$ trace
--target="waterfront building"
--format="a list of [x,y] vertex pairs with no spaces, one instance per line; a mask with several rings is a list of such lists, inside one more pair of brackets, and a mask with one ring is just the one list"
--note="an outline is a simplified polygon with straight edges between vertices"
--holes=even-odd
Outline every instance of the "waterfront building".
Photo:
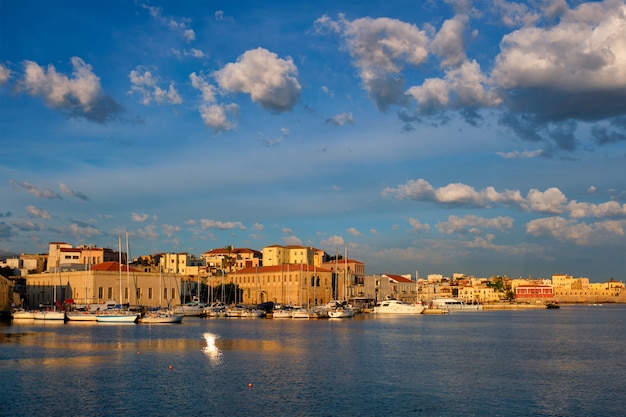
[[232,270],[238,270],[246,268],[262,266],[262,252],[247,248],[241,248],[227,247],[225,248],[216,248],[202,254],[200,258],[205,261],[207,269],[210,274],[216,274],[225,268],[228,273]]
[[[303,264],[287,264],[245,268],[229,274],[224,277],[224,283],[232,283],[239,288],[242,298],[240,302],[244,304],[257,304],[269,301],[280,304],[314,306],[328,303],[332,298],[337,283],[333,279],[334,275],[332,271],[324,268],[320,268],[301,263]],[[211,285],[215,288],[222,283],[222,276],[212,276]],[[340,285],[337,289],[340,300],[345,296],[343,290]]]
[[127,257],[126,253],[120,253],[111,249],[84,245],[75,248],[71,245],[64,242],[50,242],[49,247],[46,271],[49,272],[54,271],[56,267],[73,268],[84,268],[84,265],[92,265],[112,261],[118,261],[121,255],[121,262],[126,263]]
[[515,287],[514,293],[516,302],[535,303],[544,303],[554,301],[555,297],[554,288],[550,285],[519,285]]
[[324,255],[324,251],[309,246],[289,245],[291,246],[271,245],[263,248],[262,252],[263,266],[277,266],[285,264],[302,264],[320,267]]
[[99,304],[109,300],[114,300],[118,303],[154,307],[180,303],[181,276],[173,274],[165,275],[153,272],[143,272],[114,261],[110,261],[95,265],[83,270],[78,270],[67,268],[60,268],[56,271],[37,274],[29,274],[26,278],[26,289],[23,302],[26,306],[51,305],[55,302],[54,295],[56,291],[56,301],[61,303],[70,300],[77,304]]

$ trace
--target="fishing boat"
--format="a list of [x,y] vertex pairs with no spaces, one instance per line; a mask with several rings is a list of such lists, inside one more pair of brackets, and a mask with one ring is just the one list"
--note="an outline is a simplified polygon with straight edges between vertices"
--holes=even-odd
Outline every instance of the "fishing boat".
[[424,307],[420,304],[412,304],[406,303],[402,301],[393,299],[389,299],[377,303],[373,310],[373,313],[378,314],[386,314],[409,315],[415,315],[423,313]]

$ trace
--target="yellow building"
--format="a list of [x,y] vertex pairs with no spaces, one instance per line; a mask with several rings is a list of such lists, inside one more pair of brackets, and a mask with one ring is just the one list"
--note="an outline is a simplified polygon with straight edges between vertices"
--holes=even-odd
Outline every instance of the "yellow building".
[[262,252],[263,260],[263,266],[276,266],[284,264],[298,264],[320,266],[324,255],[324,251],[308,246],[300,246],[294,245],[288,246],[272,245],[263,248]]
[[94,304],[103,303],[108,300],[114,300],[119,303],[152,307],[180,304],[180,297],[181,279],[179,275],[163,275],[159,273],[143,272],[137,270],[115,262],[107,262],[93,266],[89,269],[81,271],[59,269],[59,271],[27,275],[26,280],[26,290],[24,304],[33,307],[43,304],[52,305],[55,300],[55,294],[58,302],[73,300],[77,304]]
[[[295,305],[319,305],[329,303],[334,287],[332,271],[324,268],[317,268],[311,265],[301,264],[284,264],[280,265],[246,268],[227,275],[224,279],[226,284],[232,283],[240,289],[242,296],[241,304],[257,304],[270,301],[278,304]],[[211,278],[211,286],[215,287],[220,285],[223,277],[215,276]],[[340,297],[344,295],[340,287]]]

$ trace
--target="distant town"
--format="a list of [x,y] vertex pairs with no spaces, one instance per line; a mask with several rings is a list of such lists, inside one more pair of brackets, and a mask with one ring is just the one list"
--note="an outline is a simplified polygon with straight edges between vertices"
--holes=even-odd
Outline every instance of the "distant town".
[[313,306],[326,304],[332,300],[343,300],[357,306],[370,305],[386,298],[426,304],[437,298],[457,299],[469,304],[493,305],[498,304],[597,303],[626,303],[626,291],[623,283],[612,279],[601,283],[590,283],[589,279],[556,272],[551,278],[511,278],[504,276],[476,277],[457,272],[450,277],[432,273],[425,278],[404,274],[392,273],[366,276],[364,263],[338,254],[329,254],[313,247],[272,245],[259,250],[229,246],[210,250],[197,257],[186,252],[143,255],[131,260],[123,250],[121,242],[118,250],[85,245],[75,247],[65,242],[51,242],[46,254],[23,254],[0,261],[2,287],[0,301],[3,311],[12,307],[31,307],[69,301],[84,304],[104,303],[108,300],[148,307],[183,304],[195,300],[208,303],[218,301],[251,305],[272,302],[277,304]]

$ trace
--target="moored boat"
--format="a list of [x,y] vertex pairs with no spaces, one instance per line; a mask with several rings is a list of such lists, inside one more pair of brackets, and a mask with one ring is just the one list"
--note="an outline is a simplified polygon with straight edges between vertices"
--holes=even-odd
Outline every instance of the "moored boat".
[[449,311],[450,313],[455,312],[459,312],[478,311],[483,310],[483,305],[479,304],[467,304],[460,299],[452,298],[437,298],[432,300],[429,304],[429,308],[436,309],[444,309]]
[[184,317],[182,314],[176,314],[171,311],[167,310],[158,310],[146,313],[144,316],[139,318],[138,321],[141,323],[149,324],[168,323],[181,323]]
[[411,304],[400,301],[400,300],[391,299],[378,302],[374,308],[372,313],[379,314],[387,314],[410,315],[415,315],[420,314],[424,311],[424,307],[420,304]]
[[91,311],[87,311],[76,310],[69,312],[66,314],[69,321],[85,321],[96,322],[96,313]]
[[96,316],[96,321],[99,323],[136,323],[138,320],[140,314],[138,313],[122,310],[106,310],[108,311],[99,312]]
[[65,311],[49,310],[39,310],[34,312],[34,320],[47,320],[64,321],[67,319]]
[[17,320],[30,320],[34,319],[34,311],[22,309],[18,309],[13,311],[12,311],[11,315],[12,319]]

